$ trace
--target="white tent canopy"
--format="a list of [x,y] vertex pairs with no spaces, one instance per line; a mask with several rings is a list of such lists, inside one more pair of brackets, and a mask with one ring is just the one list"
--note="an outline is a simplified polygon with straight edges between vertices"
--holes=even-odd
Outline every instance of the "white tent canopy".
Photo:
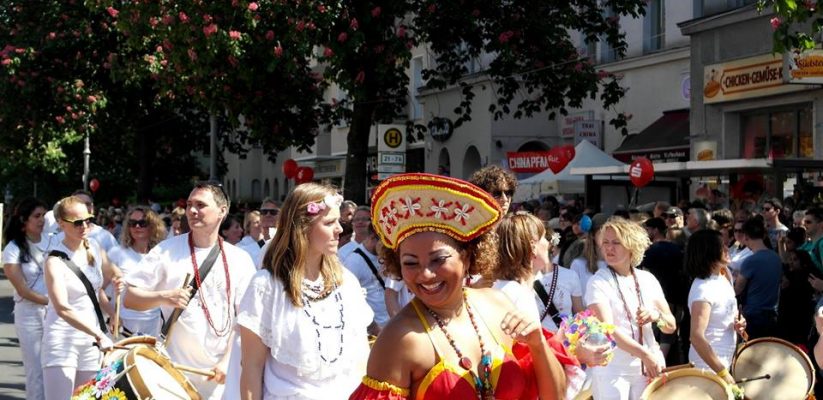
[[575,148],[575,156],[562,171],[556,174],[549,169],[524,180],[519,181],[517,191],[514,197],[514,201],[524,201],[546,195],[584,193],[585,189],[585,179],[583,175],[571,175],[572,168],[611,167],[621,167],[626,164],[615,159],[604,152],[586,140],[582,140]]

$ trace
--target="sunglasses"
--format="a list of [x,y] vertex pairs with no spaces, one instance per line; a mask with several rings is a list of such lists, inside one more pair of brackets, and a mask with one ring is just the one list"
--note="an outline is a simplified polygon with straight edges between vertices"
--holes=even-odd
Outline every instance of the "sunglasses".
[[148,221],[144,219],[138,220],[129,219],[127,224],[131,227],[135,227],[144,228],[148,226]]
[[273,215],[275,216],[279,214],[280,210],[276,209],[260,209],[259,211],[261,215]]
[[673,219],[677,217],[677,215],[675,214],[664,214],[665,218],[669,219]]
[[61,219],[66,222],[71,224],[76,227],[81,227],[85,224],[90,224],[94,221],[94,216],[87,216],[89,217],[75,219],[73,220],[65,218]]
[[513,196],[515,192],[514,190],[507,190],[503,191],[499,190],[494,190],[496,191],[491,192],[492,196],[498,198],[503,196],[504,194],[509,198],[513,197]]

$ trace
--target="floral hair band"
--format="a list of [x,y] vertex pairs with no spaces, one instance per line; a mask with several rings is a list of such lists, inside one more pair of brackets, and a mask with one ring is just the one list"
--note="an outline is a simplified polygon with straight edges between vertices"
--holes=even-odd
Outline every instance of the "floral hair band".
[[550,241],[551,245],[555,247],[559,245],[560,243],[561,235],[557,232],[553,232],[549,238],[549,243]]
[[308,215],[316,215],[322,211],[328,209],[326,208],[335,207],[339,208],[342,204],[343,198],[340,194],[326,195],[323,200],[318,202],[311,202],[307,204],[306,208]]

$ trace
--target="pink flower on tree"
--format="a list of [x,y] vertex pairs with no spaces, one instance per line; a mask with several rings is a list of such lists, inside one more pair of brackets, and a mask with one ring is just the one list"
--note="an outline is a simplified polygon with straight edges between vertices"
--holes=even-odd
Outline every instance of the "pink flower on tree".
[[396,36],[399,38],[401,38],[405,37],[406,33],[406,29],[405,26],[401,25],[402,26],[399,26],[396,32]]
[[258,10],[259,6],[258,3],[254,2],[250,2],[248,6],[248,10],[253,12]]
[[338,35],[337,40],[339,43],[343,43],[347,41],[348,36],[346,32],[342,32]]
[[97,98],[95,96],[91,95],[87,97],[87,102],[91,104],[96,102],[97,100]]
[[274,47],[274,55],[278,58],[282,57],[283,53],[283,49],[278,43],[278,45]]
[[110,6],[106,8],[106,9],[108,13],[111,17],[116,18],[119,13],[119,11],[114,8]]
[[229,31],[229,37],[233,40],[240,40],[242,36],[241,32],[233,30]]
[[189,17],[185,13],[181,11],[178,15],[179,20],[183,23],[185,24],[186,23],[189,21]]
[[266,40],[270,41],[274,40],[275,36],[274,32],[272,30],[268,30],[265,35]]
[[376,18],[380,16],[382,11],[381,7],[379,5],[371,10],[371,14],[373,18]]
[[217,24],[212,23],[202,28],[203,32],[206,37],[208,37],[217,32],[218,28]]
[[352,18],[349,25],[351,29],[355,31],[358,30],[359,26],[359,23],[357,19],[356,18]]
[[357,84],[361,84],[364,82],[365,78],[365,72],[362,70],[360,70],[356,76],[354,80]]
[[510,31],[505,31],[500,34],[498,38],[499,43],[504,44],[508,42],[514,35],[514,32]]
[[772,28],[772,30],[777,30],[780,26],[782,22],[779,17],[774,17],[770,19],[770,24]]
[[331,48],[325,47],[323,55],[327,58],[331,58],[334,54],[333,50]]

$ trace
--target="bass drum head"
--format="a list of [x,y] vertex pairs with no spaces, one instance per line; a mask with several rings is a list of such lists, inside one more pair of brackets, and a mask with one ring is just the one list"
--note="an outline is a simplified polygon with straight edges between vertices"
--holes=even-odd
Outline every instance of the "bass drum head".
[[712,372],[694,368],[684,368],[667,373],[654,379],[646,388],[641,396],[641,400],[730,400],[734,398],[729,386]]
[[793,399],[806,399],[814,384],[814,371],[810,360],[800,349],[788,342],[775,338],[760,338],[749,342],[742,346],[738,351],[732,366],[732,374],[735,380],[756,377],[769,374],[771,378],[739,384],[743,389],[745,397],[752,400]]
[[200,400],[201,398],[194,387],[182,373],[172,366],[171,362],[151,347],[139,346],[128,352],[125,359],[125,368],[129,369],[126,374],[128,381],[137,397],[141,399],[167,399]]
[[[157,341],[156,337],[150,336],[133,336],[118,341],[114,343],[115,347],[125,347],[132,348],[138,346],[145,346],[154,347]],[[111,363],[124,357],[128,351],[123,349],[112,349],[111,351],[105,354],[103,361],[103,365],[110,365]]]

